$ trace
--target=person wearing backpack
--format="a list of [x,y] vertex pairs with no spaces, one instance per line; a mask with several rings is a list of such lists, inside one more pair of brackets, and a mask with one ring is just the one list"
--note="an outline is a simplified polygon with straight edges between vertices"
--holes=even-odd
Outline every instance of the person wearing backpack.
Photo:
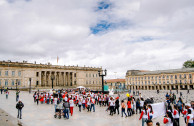
[[22,109],[24,106],[24,105],[21,100],[21,98],[18,103],[16,105],[16,109],[18,109],[18,113],[17,118],[23,119],[22,118]]
[[63,100],[64,104],[63,102],[64,112],[63,110],[64,114],[64,118],[69,119],[69,115],[70,105],[69,101],[68,103],[67,100]]

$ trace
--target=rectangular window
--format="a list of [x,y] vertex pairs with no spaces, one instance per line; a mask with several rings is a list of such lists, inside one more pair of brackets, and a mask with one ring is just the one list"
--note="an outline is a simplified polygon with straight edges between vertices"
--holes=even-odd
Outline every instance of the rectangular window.
[[184,78],[186,78],[186,74],[184,74]]
[[[192,78],[192,76],[193,75],[189,74],[189,78]],[[0,75],[1,77],[1,73]]]
[[12,86],[14,86],[14,80],[12,80]]
[[180,79],[180,84],[182,84],[182,81]]
[[175,84],[177,84],[177,80],[175,80]]
[[180,80],[182,77],[180,74],[179,76]]
[[39,72],[36,72],[36,76],[39,77]]
[[167,79],[169,79],[169,76],[167,74]]
[[171,84],[173,84],[173,80],[171,80]]
[[1,85],[1,79],[0,81],[0,87]]
[[171,79],[173,79],[173,75],[171,75]]
[[88,77],[88,76],[86,72],[86,77]]
[[192,80],[190,80],[190,84],[192,84]]
[[0,77],[1,75],[1,70],[0,72]]
[[39,81],[36,81],[36,86],[38,86],[39,85]]
[[19,79],[18,81],[18,85],[21,85],[21,81]]
[[5,76],[8,76],[8,71],[5,71]]
[[175,75],[175,79],[177,79],[177,75]]
[[76,73],[75,72],[74,77],[76,77]]
[[8,80],[5,80],[5,86],[8,86]]
[[12,76],[15,76],[15,71],[12,71]]
[[18,71],[18,76],[21,76],[21,71]]

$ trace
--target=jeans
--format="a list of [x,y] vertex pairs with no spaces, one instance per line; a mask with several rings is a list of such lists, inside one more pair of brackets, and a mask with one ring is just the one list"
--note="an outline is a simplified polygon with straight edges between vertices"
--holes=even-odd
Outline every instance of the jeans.
[[139,109],[139,113],[141,113],[141,108],[138,106],[136,106],[136,115],[137,113],[138,108]]
[[128,117],[129,116],[133,115],[132,114],[132,109],[131,108],[127,108]]
[[16,98],[16,103],[19,99],[19,95],[17,95]]
[[49,99],[47,99],[47,104],[49,104]]
[[188,126],[194,126],[194,123],[188,123]]
[[115,107],[115,112],[116,114],[116,109],[119,115],[119,107]]
[[92,110],[90,109],[90,105],[89,104],[87,108],[88,110],[88,111]]
[[90,112],[92,109],[93,108],[94,113],[95,111],[95,106],[96,105],[92,104],[91,103]]
[[18,114],[17,118],[20,118],[21,120],[22,116],[22,109],[18,109]]
[[142,126],[144,126],[144,124],[147,120],[147,118],[142,118]]
[[64,117],[68,119],[69,119],[69,108],[65,108],[63,112],[64,112]]
[[150,120],[152,120],[153,116],[150,116]]
[[125,108],[122,108],[122,118],[123,116],[123,112],[127,118],[127,114],[125,112]]
[[55,113],[56,113],[56,109],[57,105],[56,104],[54,105],[55,109]]
[[85,103],[81,104],[83,105],[83,109],[85,109]]
[[78,105],[79,109],[80,113],[81,111],[81,105]]
[[110,106],[110,115],[113,115],[114,111],[114,106]]
[[8,95],[6,93],[6,99],[8,99]]

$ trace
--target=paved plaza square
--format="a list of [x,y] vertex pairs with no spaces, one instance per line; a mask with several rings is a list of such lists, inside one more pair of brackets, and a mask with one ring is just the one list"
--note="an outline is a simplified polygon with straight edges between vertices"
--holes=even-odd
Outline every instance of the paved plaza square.
[[[15,95],[15,91],[10,91],[10,94],[8,99],[6,99],[5,94],[1,94],[0,97],[1,100],[0,105],[0,109],[1,109],[8,113],[7,121],[7,125],[9,123],[14,125],[18,125],[18,122],[24,126],[53,126],[64,125],[71,126],[75,125],[84,126],[92,126],[90,125],[97,126],[141,126],[141,119],[139,122],[139,114],[136,115],[136,114],[130,117],[125,118],[120,115],[115,114],[112,116],[109,115],[109,112],[106,112],[107,107],[100,107],[96,104],[96,112],[87,112],[87,110],[83,110],[80,112],[78,111],[78,107],[74,107],[74,112],[72,117],[71,115],[69,120],[67,120],[63,118],[62,119],[54,118],[54,105],[41,104],[37,105],[37,104],[33,102],[33,93],[29,94],[28,92],[24,91],[23,90],[20,94],[20,100],[21,98],[24,104],[24,107],[22,111],[22,118],[21,120],[16,118],[17,117],[16,102]],[[160,102],[159,100],[163,99],[165,92],[164,90],[162,94],[162,92],[158,95],[156,95],[156,91],[142,91],[142,94],[144,98],[146,94],[148,96],[154,95],[156,100],[156,101]],[[162,121],[163,121],[163,116],[154,119],[153,118],[154,126],[156,122],[160,122],[161,125],[164,125]],[[181,126],[185,126],[183,119],[183,117],[180,118]],[[193,92],[191,92],[189,96],[190,99],[193,98]],[[121,98],[125,98],[125,94],[121,94]],[[182,99],[186,100],[186,97]],[[1,113],[2,116],[6,116]],[[161,99],[158,98],[161,97]]]

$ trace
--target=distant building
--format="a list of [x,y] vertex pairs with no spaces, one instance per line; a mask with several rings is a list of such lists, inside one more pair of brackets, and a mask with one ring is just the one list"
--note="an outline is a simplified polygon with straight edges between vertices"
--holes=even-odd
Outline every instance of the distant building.
[[109,86],[109,89],[126,89],[125,80],[126,79],[107,79],[109,80],[105,80],[105,84]]
[[15,88],[17,82],[18,87],[28,88],[31,81],[31,86],[34,87],[51,88],[52,83],[51,76],[55,78],[53,82],[54,88],[59,87],[57,88],[64,87],[70,87],[84,86],[95,90],[100,89],[101,91],[102,80],[101,76],[100,78],[98,74],[99,69],[101,72],[102,68],[85,67],[73,66],[65,66],[51,65],[50,63],[46,64],[27,63],[27,61],[19,62],[4,61],[0,61],[0,87],[6,87]]
[[126,74],[126,80],[127,86],[131,89],[138,90],[136,89],[145,90],[157,90],[155,89],[164,90],[174,90],[179,89],[183,90],[192,89],[194,88],[194,68],[185,68],[181,69],[177,69],[165,70],[151,71],[133,70],[128,70]]

